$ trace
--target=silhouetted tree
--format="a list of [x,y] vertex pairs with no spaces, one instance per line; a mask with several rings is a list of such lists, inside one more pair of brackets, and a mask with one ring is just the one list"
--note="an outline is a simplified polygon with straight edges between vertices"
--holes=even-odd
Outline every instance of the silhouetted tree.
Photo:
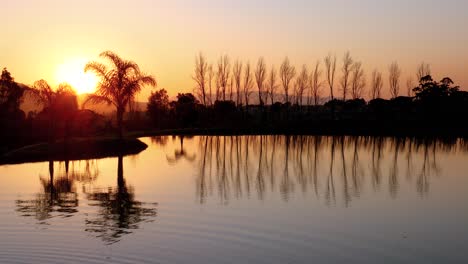
[[212,84],[214,76],[214,73],[212,64],[210,64],[207,69],[208,80],[209,92],[209,102],[211,106],[213,104],[212,97],[213,96],[212,89]]
[[401,71],[399,67],[397,62],[393,62],[389,67],[389,81],[390,93],[393,99],[399,95],[400,81]]
[[295,88],[296,96],[296,104],[298,105],[302,105],[302,104],[304,93],[308,88],[308,84],[309,78],[307,66],[304,64],[300,73],[297,77],[296,80]]
[[413,92],[412,92],[415,87],[415,85],[412,77],[408,77],[407,82],[406,80],[407,96],[411,97]]
[[330,91],[330,96],[332,101],[334,99],[334,95],[333,91],[334,85],[335,76],[336,68],[336,58],[335,54],[333,57],[331,54],[329,54],[325,57],[324,61],[326,70],[326,76]]
[[77,96],[71,86],[65,83],[60,84],[55,91],[53,90],[45,80],[39,80],[34,83],[33,88],[29,90],[30,94],[35,98],[37,103],[43,106],[42,113],[46,114],[49,124],[49,141],[54,140],[55,129],[59,123],[65,123],[65,136],[68,135],[71,119],[74,114],[78,109]]
[[248,61],[244,70],[244,75],[243,88],[244,92],[245,104],[247,107],[249,104],[249,100],[251,92],[253,81],[252,73],[251,69],[250,64]]
[[6,113],[10,114],[20,111],[20,106],[25,89],[25,88],[20,86],[19,84],[15,82],[9,71],[5,67],[2,71],[0,78],[0,115]]
[[296,73],[295,67],[291,65],[288,57],[286,57],[281,65],[280,70],[280,76],[284,93],[285,99],[285,103],[289,103],[289,92],[291,84],[291,82],[294,77]]
[[426,76],[430,76],[431,74],[431,72],[430,65],[424,62],[423,62],[419,65],[418,66],[416,75],[417,81],[422,80],[420,79]]
[[123,59],[116,54],[110,51],[105,51],[100,54],[101,57],[110,61],[111,63],[110,67],[100,62],[89,62],[85,67],[85,71],[92,71],[101,79],[94,94],[88,96],[85,102],[101,103],[103,102],[114,105],[117,111],[117,122],[119,133],[119,137],[123,139],[123,115],[129,103],[134,100],[136,94],[141,90],[143,86],[147,85],[156,86],[156,80],[152,76],[142,73],[138,65],[132,61]]
[[372,99],[376,99],[381,97],[381,92],[383,85],[382,73],[377,71],[376,69],[372,72],[371,91],[371,97]]
[[151,92],[151,94],[148,99],[147,112],[152,119],[153,119],[154,123],[157,127],[161,127],[163,117],[167,115],[168,114],[170,105],[169,104],[169,98],[166,89],[162,89],[154,92]]
[[197,111],[196,107],[199,102],[198,101],[193,94],[189,93],[179,93],[177,96],[177,100],[175,103],[175,109],[177,118],[182,122],[182,126],[186,126],[191,125],[196,121],[197,115]]
[[355,99],[361,98],[364,92],[364,90],[366,83],[364,71],[362,67],[362,66],[361,62],[355,62],[353,66],[352,65],[351,80],[351,90],[352,98]]
[[[224,55],[219,58],[218,63],[218,67],[217,76],[219,88],[221,89],[222,97],[223,100],[226,100],[226,91],[230,75],[230,61],[228,56]],[[219,100],[219,98],[216,99]]]
[[255,78],[257,86],[258,91],[258,95],[259,105],[263,105],[264,103],[262,97],[263,88],[266,77],[266,67],[265,62],[263,57],[260,57],[258,61],[257,66],[255,72]]
[[[310,92],[311,96],[309,96],[309,101],[312,97],[314,101],[314,105],[318,105],[318,101],[321,93],[321,89],[322,83],[320,79],[321,77],[321,73],[322,73],[319,67],[320,67],[320,61],[317,61],[314,69],[309,76],[309,84]],[[310,106],[310,101],[309,104]]]
[[351,56],[349,51],[347,51],[344,56],[343,59],[342,73],[341,86],[342,91],[343,95],[343,100],[346,100],[346,96],[348,93],[348,89],[350,81],[350,75],[353,70],[353,60]]
[[242,71],[243,65],[241,61],[237,60],[236,60],[233,67],[233,75],[234,81],[236,88],[236,105],[239,107],[241,104],[242,99],[241,96],[242,89],[241,82]]
[[269,96],[271,100],[271,105],[275,104],[274,103],[274,97],[276,93],[277,85],[277,74],[275,69],[273,65],[272,67],[269,74],[266,86],[267,86],[267,93]]
[[192,78],[196,83],[196,90],[200,97],[202,104],[206,106],[207,105],[206,94],[206,87],[207,77],[208,65],[205,56],[200,52],[196,58],[195,61],[195,73],[193,77]]

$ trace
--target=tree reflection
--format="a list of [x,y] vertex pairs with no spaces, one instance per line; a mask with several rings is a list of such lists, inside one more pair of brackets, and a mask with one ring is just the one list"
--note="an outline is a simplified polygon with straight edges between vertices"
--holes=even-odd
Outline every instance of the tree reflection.
[[45,225],[45,221],[53,217],[72,217],[77,211],[78,203],[78,196],[74,182],[76,181],[69,171],[69,161],[65,161],[65,171],[59,172],[57,176],[54,173],[54,161],[49,161],[48,165],[49,173],[49,177],[47,178],[40,176],[40,180],[42,189],[33,199],[16,201],[16,211],[22,215],[20,216],[33,217]]
[[86,192],[87,199],[91,202],[90,205],[98,207],[97,215],[86,219],[86,231],[94,234],[108,244],[119,242],[122,236],[133,232],[131,231],[139,228],[140,223],[152,221],[156,214],[155,203],[149,207],[145,207],[146,204],[135,200],[134,190],[132,186],[127,186],[124,176],[123,167],[123,157],[119,155],[117,167],[117,187],[110,187],[106,189],[100,188],[93,188],[90,192]]
[[269,193],[279,192],[284,201],[291,199],[297,189],[306,194],[311,188],[318,199],[323,198],[326,205],[331,206],[338,204],[349,206],[352,201],[360,197],[362,193],[369,190],[367,183],[372,191],[380,191],[383,184],[391,197],[396,198],[401,187],[401,175],[406,175],[407,180],[406,184],[414,184],[418,193],[423,196],[429,192],[430,177],[440,174],[440,168],[437,163],[437,153],[455,151],[468,152],[468,143],[462,139],[449,140],[406,138],[323,136],[201,136],[198,143],[200,157],[197,163],[196,194],[200,203],[205,203],[209,197],[217,193],[221,203],[228,203],[232,198],[239,199],[245,196],[249,197],[254,185],[258,199],[265,199]]
[[170,164],[175,164],[179,162],[180,160],[185,159],[190,162],[192,162],[196,159],[196,155],[194,154],[188,154],[185,150],[183,144],[185,136],[179,136],[180,144],[180,149],[176,149],[174,152],[174,156],[166,156],[167,160]]

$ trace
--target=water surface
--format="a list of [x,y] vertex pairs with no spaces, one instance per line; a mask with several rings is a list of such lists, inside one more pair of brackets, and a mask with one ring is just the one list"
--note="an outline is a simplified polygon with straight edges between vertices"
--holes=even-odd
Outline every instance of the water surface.
[[139,155],[95,160],[35,163],[0,166],[0,263],[313,263],[468,263],[468,213],[466,205],[468,198],[467,156],[468,144],[463,140],[440,140],[361,137],[265,136],[226,136],[166,137],[142,138],[150,146]]

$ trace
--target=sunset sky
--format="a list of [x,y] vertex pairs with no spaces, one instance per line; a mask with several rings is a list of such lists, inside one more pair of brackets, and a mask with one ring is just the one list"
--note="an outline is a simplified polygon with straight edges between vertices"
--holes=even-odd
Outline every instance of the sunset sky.
[[[224,1],[220,0],[166,1],[135,0],[131,1],[107,1],[85,0],[76,1],[52,0],[2,0],[2,33],[0,43],[0,67],[7,67],[18,82],[30,84],[39,79],[44,79],[53,84],[62,80],[56,75],[73,61],[82,63],[96,59],[100,51],[111,50],[125,58],[136,61],[145,72],[154,75],[158,81],[158,88],[166,88],[172,97],[178,92],[191,92],[194,84],[191,78],[195,55],[201,50],[214,64],[220,54],[228,54],[233,60],[238,58],[255,62],[259,56],[264,56],[268,65],[275,64],[277,68],[286,54],[298,68],[305,63],[311,65],[318,59],[322,59],[329,52],[336,53],[340,68],[343,55],[348,49],[354,58],[363,62],[368,78],[372,69],[376,68],[384,72],[385,90],[388,85],[387,77],[388,65],[393,61],[398,61],[403,71],[401,84],[404,88],[408,75],[415,76],[417,65],[423,61],[430,63],[436,80],[449,75],[463,89],[468,89],[468,15],[468,0],[404,0],[382,1],[369,0],[287,1]],[[145,91],[138,100],[145,100],[150,91]]]

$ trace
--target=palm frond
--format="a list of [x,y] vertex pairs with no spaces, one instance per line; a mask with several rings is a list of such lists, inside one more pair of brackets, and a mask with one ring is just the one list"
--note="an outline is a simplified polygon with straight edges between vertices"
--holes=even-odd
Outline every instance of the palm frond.
[[110,98],[104,96],[93,94],[88,94],[82,104],[82,108],[84,108],[85,105],[89,103],[96,104],[103,103],[107,103],[108,105],[112,104],[116,105],[115,104]]

